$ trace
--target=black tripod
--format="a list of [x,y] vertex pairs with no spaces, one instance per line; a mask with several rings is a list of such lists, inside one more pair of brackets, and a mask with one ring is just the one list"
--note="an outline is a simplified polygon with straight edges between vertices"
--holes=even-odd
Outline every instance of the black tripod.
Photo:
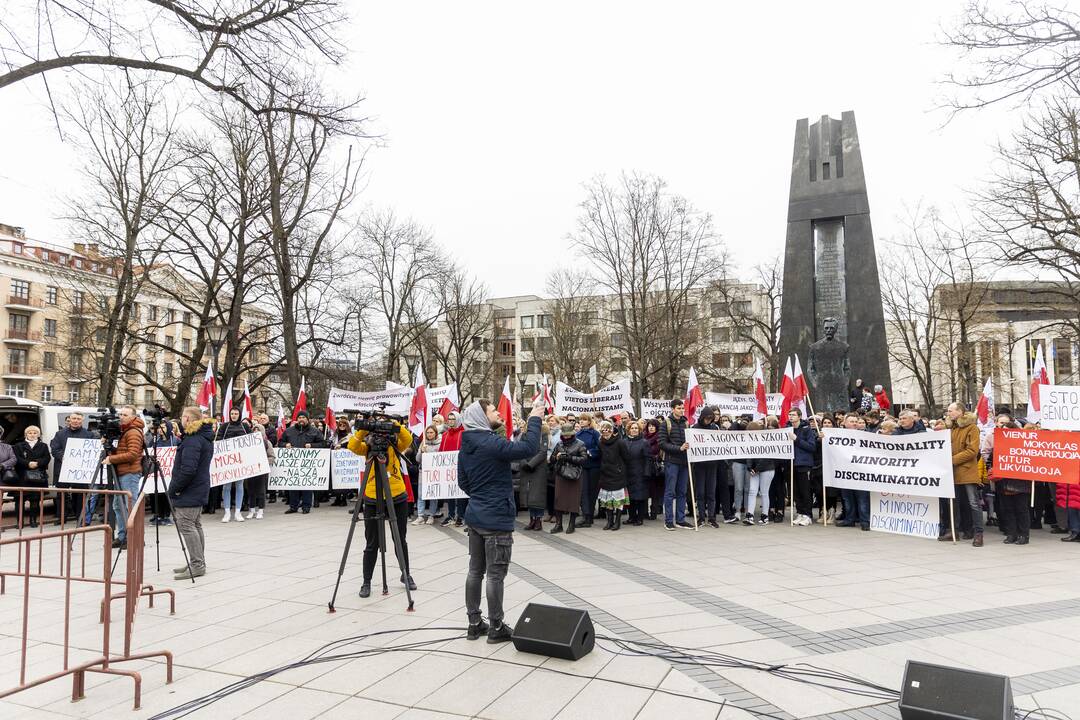
[[[105,458],[111,454],[109,445],[103,445],[94,474],[89,485],[89,489],[107,490],[112,491],[120,489],[115,467],[110,463],[104,463]],[[83,511],[83,517],[79,519],[81,524],[90,525],[97,504],[95,497],[103,500],[103,520],[115,533],[118,519],[113,507],[113,498],[119,496],[111,495],[97,495],[91,494]],[[117,547],[117,554],[110,574],[115,571],[122,547]],[[109,523],[110,513],[112,514],[113,523]],[[73,535],[70,542],[74,541]]]
[[[174,518],[173,522],[191,581],[196,582],[180,529],[176,524],[174,508],[167,494],[167,483],[161,477],[160,466],[157,455],[156,439],[152,448],[143,447],[144,458],[150,463],[155,499],[155,544],[157,569],[160,573],[160,515],[158,511],[160,497],[164,492],[166,501],[170,509],[170,517]],[[142,493],[150,476],[144,475],[139,492]],[[155,421],[151,437],[156,438],[158,422]]]
[[[397,559],[405,580],[405,588],[408,601],[407,612],[414,612],[414,603],[409,586],[410,572],[404,557],[404,552],[393,501],[391,494],[387,469],[388,459],[388,447],[377,434],[371,434],[369,440],[371,449],[367,456],[368,463],[373,463],[372,470],[375,476],[375,516],[373,520],[378,522],[378,538],[384,596],[389,595],[386,562],[386,538],[384,520],[389,522]],[[333,593],[329,605],[329,612],[334,613],[336,598],[345,569],[356,526],[359,521],[363,505],[366,501],[364,493],[366,479],[362,476],[357,501],[354,509]]]

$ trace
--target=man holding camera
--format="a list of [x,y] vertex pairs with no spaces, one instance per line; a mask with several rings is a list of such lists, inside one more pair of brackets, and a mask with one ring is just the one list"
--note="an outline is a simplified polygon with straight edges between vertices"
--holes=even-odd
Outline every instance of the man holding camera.
[[[462,416],[464,429],[458,459],[458,485],[470,497],[464,518],[469,528],[469,550],[470,560],[465,592],[468,621],[468,639],[475,640],[486,632],[489,644],[505,642],[511,639],[511,631],[503,621],[503,585],[511,558],[516,510],[511,463],[534,456],[539,448],[544,402],[539,397],[533,404],[526,430],[517,441],[508,440],[496,407],[488,400],[478,400],[467,407]],[[489,624],[483,622],[480,610],[481,589],[485,576]]]
[[144,423],[133,406],[125,405],[118,410],[121,434],[116,443],[115,450],[104,458],[102,464],[107,472],[109,464],[114,467],[117,477],[119,489],[130,493],[130,500],[122,495],[113,495],[113,507],[117,525],[117,548],[126,550],[126,525],[128,514],[129,503],[133,503],[138,496],[142,479],[142,463],[144,443]]
[[[401,454],[411,447],[414,438],[408,427],[397,421],[376,414],[373,421],[391,423],[396,431],[386,451],[387,457],[386,469],[392,500],[392,517],[387,519],[398,524],[403,564],[401,582],[407,585],[411,592],[417,589],[409,571],[408,549],[405,539],[408,522],[408,496],[401,470]],[[358,429],[348,442],[348,449],[355,454],[366,457],[366,475],[361,494],[362,508],[365,525],[365,548],[363,554],[363,580],[359,595],[362,599],[369,597],[371,592],[371,580],[375,569],[379,547],[379,525],[382,521],[377,514],[376,458],[368,456],[370,447],[368,430]]]

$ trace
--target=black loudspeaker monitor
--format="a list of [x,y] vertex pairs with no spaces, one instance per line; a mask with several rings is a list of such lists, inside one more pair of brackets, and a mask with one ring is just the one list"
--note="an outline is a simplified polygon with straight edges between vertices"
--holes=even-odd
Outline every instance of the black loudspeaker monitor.
[[512,634],[512,639],[516,650],[570,660],[577,660],[591,652],[594,646],[595,636],[593,625],[587,611],[564,607],[530,603],[518,619]]
[[1014,720],[1013,696],[1009,677],[1004,676],[913,661],[907,661],[899,705],[902,720]]

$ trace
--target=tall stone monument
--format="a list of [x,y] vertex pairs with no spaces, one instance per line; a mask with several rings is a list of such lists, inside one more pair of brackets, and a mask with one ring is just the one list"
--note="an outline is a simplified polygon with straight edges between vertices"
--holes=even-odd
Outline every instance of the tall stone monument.
[[[825,116],[811,126],[806,118],[796,122],[788,213],[781,320],[781,357],[798,354],[807,368],[811,346],[825,339],[825,319],[832,319],[829,342],[847,344],[849,367],[821,367],[822,356],[814,373],[808,373],[812,401],[817,411],[847,410],[846,399],[843,407],[831,407],[839,402],[835,386],[846,375],[849,384],[862,377],[868,385],[881,384],[892,392],[877,264],[860,146],[853,112],[847,111],[838,120]],[[829,387],[816,388],[814,376],[830,378]]]

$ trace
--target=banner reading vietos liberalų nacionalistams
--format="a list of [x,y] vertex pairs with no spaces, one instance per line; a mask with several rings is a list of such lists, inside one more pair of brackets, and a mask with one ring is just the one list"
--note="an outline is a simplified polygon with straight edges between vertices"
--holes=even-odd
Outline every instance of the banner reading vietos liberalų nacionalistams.
[[924,496],[950,498],[954,496],[950,441],[950,434],[941,432],[931,432],[902,436],[893,436],[874,434],[863,431],[840,429],[825,429],[822,444],[824,481],[826,485],[846,489]]
[[599,412],[603,412],[606,417],[613,417],[625,412],[634,413],[634,406],[630,391],[630,379],[625,379],[602,388],[593,394],[579,392],[561,381],[556,382],[555,415],[565,416],[570,413],[577,414]]
[[690,463],[697,462],[737,459],[760,458],[791,460],[793,456],[793,435],[790,429],[747,431],[728,431],[696,428],[690,427],[685,432],[688,446],[687,456]]

